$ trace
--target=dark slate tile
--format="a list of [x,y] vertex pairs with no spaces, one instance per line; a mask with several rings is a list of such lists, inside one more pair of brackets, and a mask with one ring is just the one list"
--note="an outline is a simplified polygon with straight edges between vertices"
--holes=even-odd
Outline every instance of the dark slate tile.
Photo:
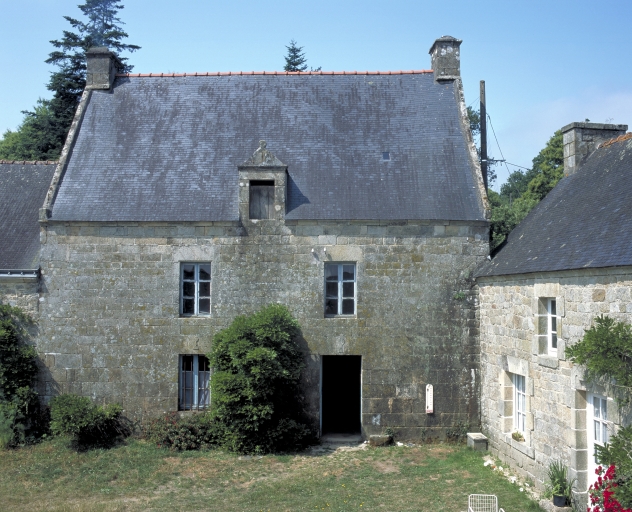
[[[482,206],[477,196],[453,84],[435,84],[432,74],[380,75],[225,76],[148,78],[118,78],[112,91],[94,91],[52,213],[53,220],[100,221],[194,221],[238,219],[238,166],[255,151],[261,138],[268,142],[268,149],[287,165],[290,179],[286,219],[411,219],[484,220]],[[390,151],[390,162],[382,161],[382,151]]]
[[478,276],[486,276],[632,265],[632,140],[628,139],[596,150],[575,174],[562,179],[540,204],[512,231],[505,246],[478,272]]
[[38,220],[39,210],[42,206],[56,167],[56,163],[0,163],[0,269],[8,270],[13,269],[35,269],[39,267],[40,229]]

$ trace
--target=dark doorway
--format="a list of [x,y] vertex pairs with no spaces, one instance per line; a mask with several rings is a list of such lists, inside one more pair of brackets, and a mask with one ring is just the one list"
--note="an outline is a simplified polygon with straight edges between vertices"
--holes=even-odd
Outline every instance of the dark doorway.
[[361,356],[322,356],[322,433],[359,433],[361,429]]

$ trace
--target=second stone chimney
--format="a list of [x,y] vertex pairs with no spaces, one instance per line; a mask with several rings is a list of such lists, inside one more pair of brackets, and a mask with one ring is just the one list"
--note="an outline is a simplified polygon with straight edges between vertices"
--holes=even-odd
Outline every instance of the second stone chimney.
[[566,125],[561,129],[563,136],[564,172],[565,176],[574,174],[592,152],[603,142],[610,139],[615,138],[626,133],[628,126],[622,125],[582,122],[576,122]]
[[443,36],[435,41],[430,50],[432,70],[434,71],[434,76],[435,80],[453,80],[460,77],[460,46],[463,41],[450,36]]
[[122,65],[117,56],[106,47],[92,47],[86,53],[87,62],[86,89],[110,89],[114,81],[116,74]]

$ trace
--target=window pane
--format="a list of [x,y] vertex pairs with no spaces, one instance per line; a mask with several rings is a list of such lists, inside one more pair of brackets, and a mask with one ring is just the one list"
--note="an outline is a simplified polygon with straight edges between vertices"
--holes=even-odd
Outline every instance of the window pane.
[[194,314],[194,299],[183,299],[183,314],[190,315]]
[[355,265],[343,265],[343,280],[354,280],[355,272]]
[[353,282],[343,282],[343,297],[354,297],[354,293],[355,283]]
[[336,282],[326,282],[326,297],[329,298],[337,298],[338,296],[338,283]]
[[209,399],[210,393],[208,389],[200,389],[198,393],[198,406],[199,408],[203,408],[209,404]]
[[184,264],[183,267],[183,279],[190,280],[194,280],[195,278],[195,266],[192,264]]
[[189,356],[182,356],[182,371],[188,371],[188,372],[192,371],[193,367],[193,356],[187,355]]
[[332,265],[329,264],[325,265],[325,277],[327,281],[337,281],[338,279],[338,265]]
[[353,314],[355,313],[354,306],[354,300],[352,300],[346,299],[342,301],[342,314]]
[[194,297],[195,295],[195,283],[193,282],[185,282],[187,281],[183,282],[183,296],[186,297]]
[[200,299],[199,302],[199,314],[210,314],[210,299]]
[[199,266],[199,279],[202,280],[210,280],[211,278],[210,264],[202,264],[200,265]]
[[550,314],[552,315],[556,315],[556,300],[551,300],[550,303]]
[[209,297],[210,295],[210,282],[200,282],[199,285],[199,296],[202,297]]
[[551,319],[551,330],[556,332],[557,330],[557,318],[554,316],[552,316]]
[[338,301],[335,299],[327,299],[325,305],[325,314],[335,315],[338,314]]
[[606,421],[607,419],[607,403],[606,399],[601,399],[602,408],[601,406],[602,417],[601,415],[602,420]]
[[597,397],[593,397],[594,411],[594,417],[597,418],[601,418],[601,399]]
[[557,335],[554,333],[552,333],[551,336],[551,347],[554,349],[558,348],[557,347]]
[[207,372],[210,371],[210,365],[209,361],[207,357],[203,355],[197,357],[199,357],[199,371]]
[[595,419],[594,424],[594,430],[595,434],[594,436],[594,440],[600,443],[602,442],[601,435],[601,423]]

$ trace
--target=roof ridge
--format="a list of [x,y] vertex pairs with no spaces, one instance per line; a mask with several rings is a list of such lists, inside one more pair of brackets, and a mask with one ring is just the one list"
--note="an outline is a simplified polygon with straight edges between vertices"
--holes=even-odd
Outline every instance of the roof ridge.
[[401,70],[399,71],[311,71],[299,72],[277,71],[256,71],[222,72],[168,73],[122,73],[115,75],[118,77],[149,77],[153,78],[164,77],[179,77],[222,76],[241,76],[264,75],[270,75],[275,76],[282,75],[286,76],[291,75],[393,75],[416,74],[428,74],[434,72],[431,70]]
[[631,138],[632,138],[632,131],[627,133],[619,136],[612,139],[610,139],[601,143],[598,147],[598,149],[601,148],[609,146],[615,143],[627,140]]
[[0,164],[10,164],[33,165],[44,165],[57,164],[58,160],[35,161],[25,160],[0,160]]

